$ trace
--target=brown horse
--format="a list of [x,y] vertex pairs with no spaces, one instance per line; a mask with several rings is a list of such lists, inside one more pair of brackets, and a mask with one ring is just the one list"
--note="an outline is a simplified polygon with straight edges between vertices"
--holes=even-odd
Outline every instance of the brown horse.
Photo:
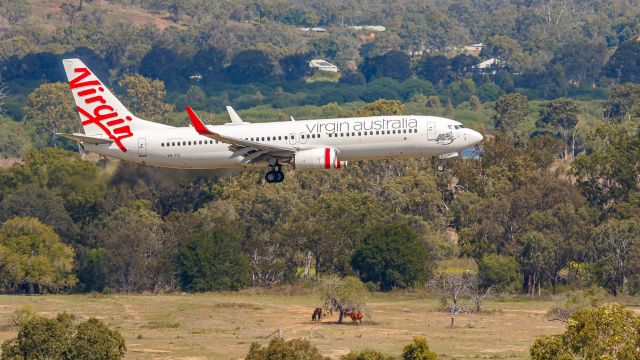
[[312,316],[312,321],[321,321],[323,313],[323,309],[321,308],[316,308]]
[[358,321],[362,324],[363,315],[362,314],[360,311],[353,311],[349,312],[345,312],[345,314],[344,315],[349,317],[352,319],[352,323],[355,325],[358,325]]

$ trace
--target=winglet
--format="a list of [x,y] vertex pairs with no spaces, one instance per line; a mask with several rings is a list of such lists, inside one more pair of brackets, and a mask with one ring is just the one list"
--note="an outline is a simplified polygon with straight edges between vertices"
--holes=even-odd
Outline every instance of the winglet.
[[235,124],[239,124],[243,123],[243,121],[231,106],[226,106],[226,110],[227,110],[230,117],[232,123]]
[[189,116],[191,122],[196,131],[201,135],[211,135],[212,133],[213,132],[209,131],[196,114],[190,106],[186,106],[185,109],[187,112]]

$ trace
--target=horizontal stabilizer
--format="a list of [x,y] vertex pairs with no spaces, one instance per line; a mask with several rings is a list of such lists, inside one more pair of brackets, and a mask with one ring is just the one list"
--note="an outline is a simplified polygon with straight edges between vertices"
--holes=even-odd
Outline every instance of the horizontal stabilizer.
[[78,142],[82,142],[82,143],[99,145],[100,144],[110,144],[114,142],[114,140],[97,136],[91,136],[79,133],[70,134],[62,133],[57,133],[54,135],[59,136]]

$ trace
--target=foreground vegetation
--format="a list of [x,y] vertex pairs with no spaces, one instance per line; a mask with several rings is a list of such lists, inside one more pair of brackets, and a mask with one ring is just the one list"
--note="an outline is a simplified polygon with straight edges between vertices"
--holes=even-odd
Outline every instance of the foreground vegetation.
[[236,359],[246,356],[252,343],[268,344],[280,327],[286,340],[297,338],[310,339],[323,356],[339,357],[352,351],[369,348],[389,354],[399,355],[415,336],[426,337],[430,348],[444,359],[451,358],[473,359],[477,356],[522,359],[528,358],[529,348],[538,337],[562,333],[565,325],[560,322],[549,322],[544,315],[552,305],[552,301],[519,299],[487,302],[486,313],[470,315],[461,314],[456,328],[449,328],[449,316],[440,310],[440,300],[436,297],[427,297],[415,294],[371,294],[364,309],[365,317],[362,326],[330,324],[338,318],[337,314],[326,318],[320,323],[311,322],[312,309],[322,304],[319,295],[302,295],[299,290],[280,288],[273,291],[265,290],[256,292],[185,295],[108,296],[102,295],[51,295],[34,297],[0,296],[0,341],[15,337],[18,329],[11,321],[11,313],[29,303],[35,312],[51,317],[64,310],[81,319],[96,317],[121,333],[126,342],[128,359],[193,357],[215,359]]

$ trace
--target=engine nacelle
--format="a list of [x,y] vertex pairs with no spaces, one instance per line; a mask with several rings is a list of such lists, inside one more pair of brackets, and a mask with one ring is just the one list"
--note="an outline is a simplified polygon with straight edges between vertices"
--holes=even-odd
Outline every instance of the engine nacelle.
[[338,161],[335,149],[328,147],[326,148],[320,148],[300,151],[295,154],[294,161],[294,165],[296,169],[339,169],[347,166],[347,161]]

